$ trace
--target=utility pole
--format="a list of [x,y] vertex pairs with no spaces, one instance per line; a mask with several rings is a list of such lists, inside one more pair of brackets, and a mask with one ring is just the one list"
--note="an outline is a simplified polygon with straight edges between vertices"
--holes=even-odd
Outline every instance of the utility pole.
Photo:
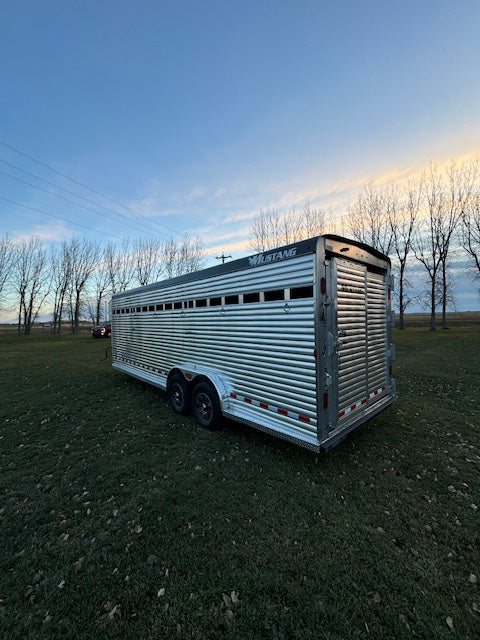
[[233,257],[230,255],[225,256],[223,251],[221,256],[216,256],[217,261],[218,260],[221,260],[223,265],[225,262],[225,260],[230,259]]

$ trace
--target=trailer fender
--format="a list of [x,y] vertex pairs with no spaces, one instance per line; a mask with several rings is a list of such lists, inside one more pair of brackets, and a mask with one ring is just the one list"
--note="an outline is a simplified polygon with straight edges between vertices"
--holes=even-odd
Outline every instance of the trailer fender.
[[222,408],[225,409],[230,397],[231,388],[226,378],[217,372],[205,367],[188,363],[181,363],[172,369],[169,373],[168,377],[169,377],[178,371],[182,373],[186,379],[194,385],[196,383],[205,380],[211,383],[217,392]]

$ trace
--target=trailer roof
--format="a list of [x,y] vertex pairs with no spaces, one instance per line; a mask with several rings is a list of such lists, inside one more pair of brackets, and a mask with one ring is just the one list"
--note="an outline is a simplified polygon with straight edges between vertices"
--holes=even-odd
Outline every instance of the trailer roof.
[[[330,239],[354,245],[372,254],[377,258],[390,264],[390,259],[379,251],[365,244],[355,240],[349,239],[333,234],[325,234],[294,243],[251,255],[222,264],[178,276],[128,290],[129,292],[153,290],[224,274],[242,270],[256,266],[266,265],[279,260],[287,259],[316,252],[318,242],[320,238]],[[124,295],[126,291],[114,293],[113,298]]]

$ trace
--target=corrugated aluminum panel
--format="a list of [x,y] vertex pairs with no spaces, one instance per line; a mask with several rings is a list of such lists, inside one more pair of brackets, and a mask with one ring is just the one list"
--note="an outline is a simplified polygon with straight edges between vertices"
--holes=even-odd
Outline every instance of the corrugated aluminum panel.
[[385,274],[376,269],[367,268],[367,265],[335,258],[334,263],[336,279],[337,324],[338,336],[337,348],[338,354],[338,423],[348,423],[356,420],[381,398],[387,386],[388,360],[388,351],[386,327],[387,301],[387,290],[385,280]]
[[202,280],[187,281],[181,284],[155,289],[154,285],[147,286],[144,291],[138,289],[122,294],[116,294],[112,302],[113,308],[129,305],[144,305],[153,304],[160,298],[162,302],[167,302],[195,297],[197,298],[245,293],[263,288],[290,287],[311,284],[313,280],[312,266],[313,262],[313,255],[306,255],[298,258],[233,272],[209,277]]
[[[229,305],[113,315],[113,356],[116,367],[165,388],[167,372],[185,362],[214,371],[226,381],[232,395],[223,399],[225,413],[309,442],[316,442],[316,368],[314,356],[315,339],[313,298]],[[156,290],[152,287],[114,296],[113,309],[229,295],[313,285],[315,262],[313,254],[274,264],[256,267]]]

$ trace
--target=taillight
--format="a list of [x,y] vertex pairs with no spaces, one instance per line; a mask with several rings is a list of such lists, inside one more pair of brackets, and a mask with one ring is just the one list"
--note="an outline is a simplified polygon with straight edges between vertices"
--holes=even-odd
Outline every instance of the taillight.
[[324,295],[326,294],[326,278],[324,277],[322,277],[320,282],[320,286],[321,294]]
[[323,397],[323,408],[325,411],[328,407],[328,392],[324,392]]

